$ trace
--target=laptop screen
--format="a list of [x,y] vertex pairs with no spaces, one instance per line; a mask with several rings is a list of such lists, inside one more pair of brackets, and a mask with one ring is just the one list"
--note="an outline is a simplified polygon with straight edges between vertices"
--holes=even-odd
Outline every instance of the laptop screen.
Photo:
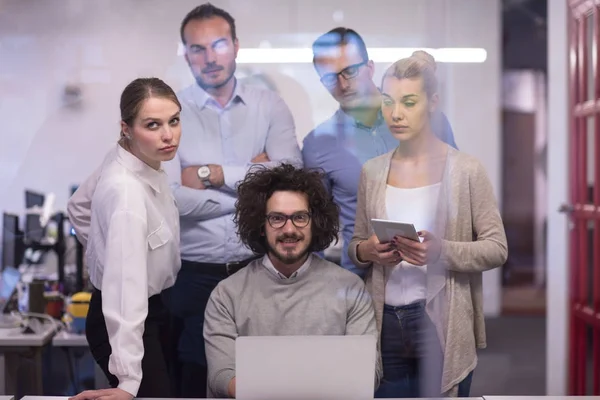
[[236,398],[246,400],[262,400],[266,399],[289,400],[308,399],[331,400],[358,400],[373,399],[377,357],[376,359],[377,339],[372,335],[349,335],[345,336],[325,335],[327,336],[247,336],[237,337],[235,346]]
[[20,275],[19,271],[15,268],[11,267],[6,267],[2,272],[0,283],[0,312],[4,311],[12,295],[16,289],[18,284],[20,280]]

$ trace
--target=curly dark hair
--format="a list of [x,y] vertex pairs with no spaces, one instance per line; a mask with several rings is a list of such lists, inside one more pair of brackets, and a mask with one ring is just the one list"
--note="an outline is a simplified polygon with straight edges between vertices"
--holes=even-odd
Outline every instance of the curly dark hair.
[[337,244],[337,235],[339,227],[339,208],[323,184],[323,174],[316,170],[310,170],[299,168],[287,163],[283,163],[273,168],[268,168],[262,165],[257,165],[252,168],[238,187],[238,197],[234,219],[237,226],[237,232],[242,242],[257,254],[263,254],[267,252],[266,238],[263,233],[266,221],[266,204],[275,191],[289,191],[307,194],[312,224],[312,241],[309,247],[309,251],[318,252],[327,248],[335,240]]

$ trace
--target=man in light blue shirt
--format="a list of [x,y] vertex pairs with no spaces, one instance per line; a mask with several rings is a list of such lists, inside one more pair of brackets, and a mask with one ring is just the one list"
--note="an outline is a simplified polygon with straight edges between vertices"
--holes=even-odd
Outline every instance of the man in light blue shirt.
[[252,165],[259,163],[269,166],[285,161],[302,167],[302,158],[295,133],[294,121],[289,108],[275,92],[243,85],[234,78],[238,45],[234,19],[225,11],[207,3],[192,10],[184,19],[181,26],[181,37],[186,50],[185,57],[197,82],[177,95],[182,105],[181,117],[182,135],[177,157],[164,167],[172,180],[172,188],[180,212],[182,269],[168,299],[172,313],[183,320],[183,328],[178,345],[178,353],[182,366],[181,397],[201,398],[206,396],[206,363],[203,334],[204,312],[210,293],[220,281],[246,265],[254,258],[253,252],[240,242],[233,219],[238,185]]
[[[308,134],[304,140],[302,152],[305,167],[322,169],[326,175],[326,184],[340,208],[343,246],[341,263],[343,267],[364,277],[365,270],[356,268],[347,255],[347,247],[353,234],[359,176],[362,166],[367,160],[386,153],[397,147],[399,143],[390,133],[381,114],[381,93],[373,81],[374,65],[368,56],[366,45],[360,35],[352,29],[339,27],[324,34],[313,43],[314,65],[322,83],[341,106],[335,114]],[[456,148],[451,128],[445,116],[441,113],[435,117],[434,131],[441,139]]]

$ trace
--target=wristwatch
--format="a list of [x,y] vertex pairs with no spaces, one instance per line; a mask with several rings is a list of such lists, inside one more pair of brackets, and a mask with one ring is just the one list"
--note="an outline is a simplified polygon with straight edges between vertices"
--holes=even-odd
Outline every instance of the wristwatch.
[[197,172],[198,178],[202,181],[205,186],[210,186],[211,184],[209,180],[211,172],[210,169],[207,165],[202,165],[204,166],[200,166]]

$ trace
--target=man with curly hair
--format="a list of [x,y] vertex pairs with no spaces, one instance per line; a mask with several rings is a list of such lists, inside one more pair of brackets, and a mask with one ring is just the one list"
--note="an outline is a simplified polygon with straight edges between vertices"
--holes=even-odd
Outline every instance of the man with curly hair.
[[[314,254],[323,250],[335,239],[338,229],[339,211],[323,184],[321,173],[284,164],[271,169],[255,167],[239,185],[235,216],[239,236],[245,245],[262,257],[221,282],[211,294],[205,313],[204,334],[208,367],[208,397],[235,397],[235,339],[240,336],[325,335],[377,335],[372,301],[361,279],[356,275]],[[376,380],[380,375],[379,365],[376,372]]]

